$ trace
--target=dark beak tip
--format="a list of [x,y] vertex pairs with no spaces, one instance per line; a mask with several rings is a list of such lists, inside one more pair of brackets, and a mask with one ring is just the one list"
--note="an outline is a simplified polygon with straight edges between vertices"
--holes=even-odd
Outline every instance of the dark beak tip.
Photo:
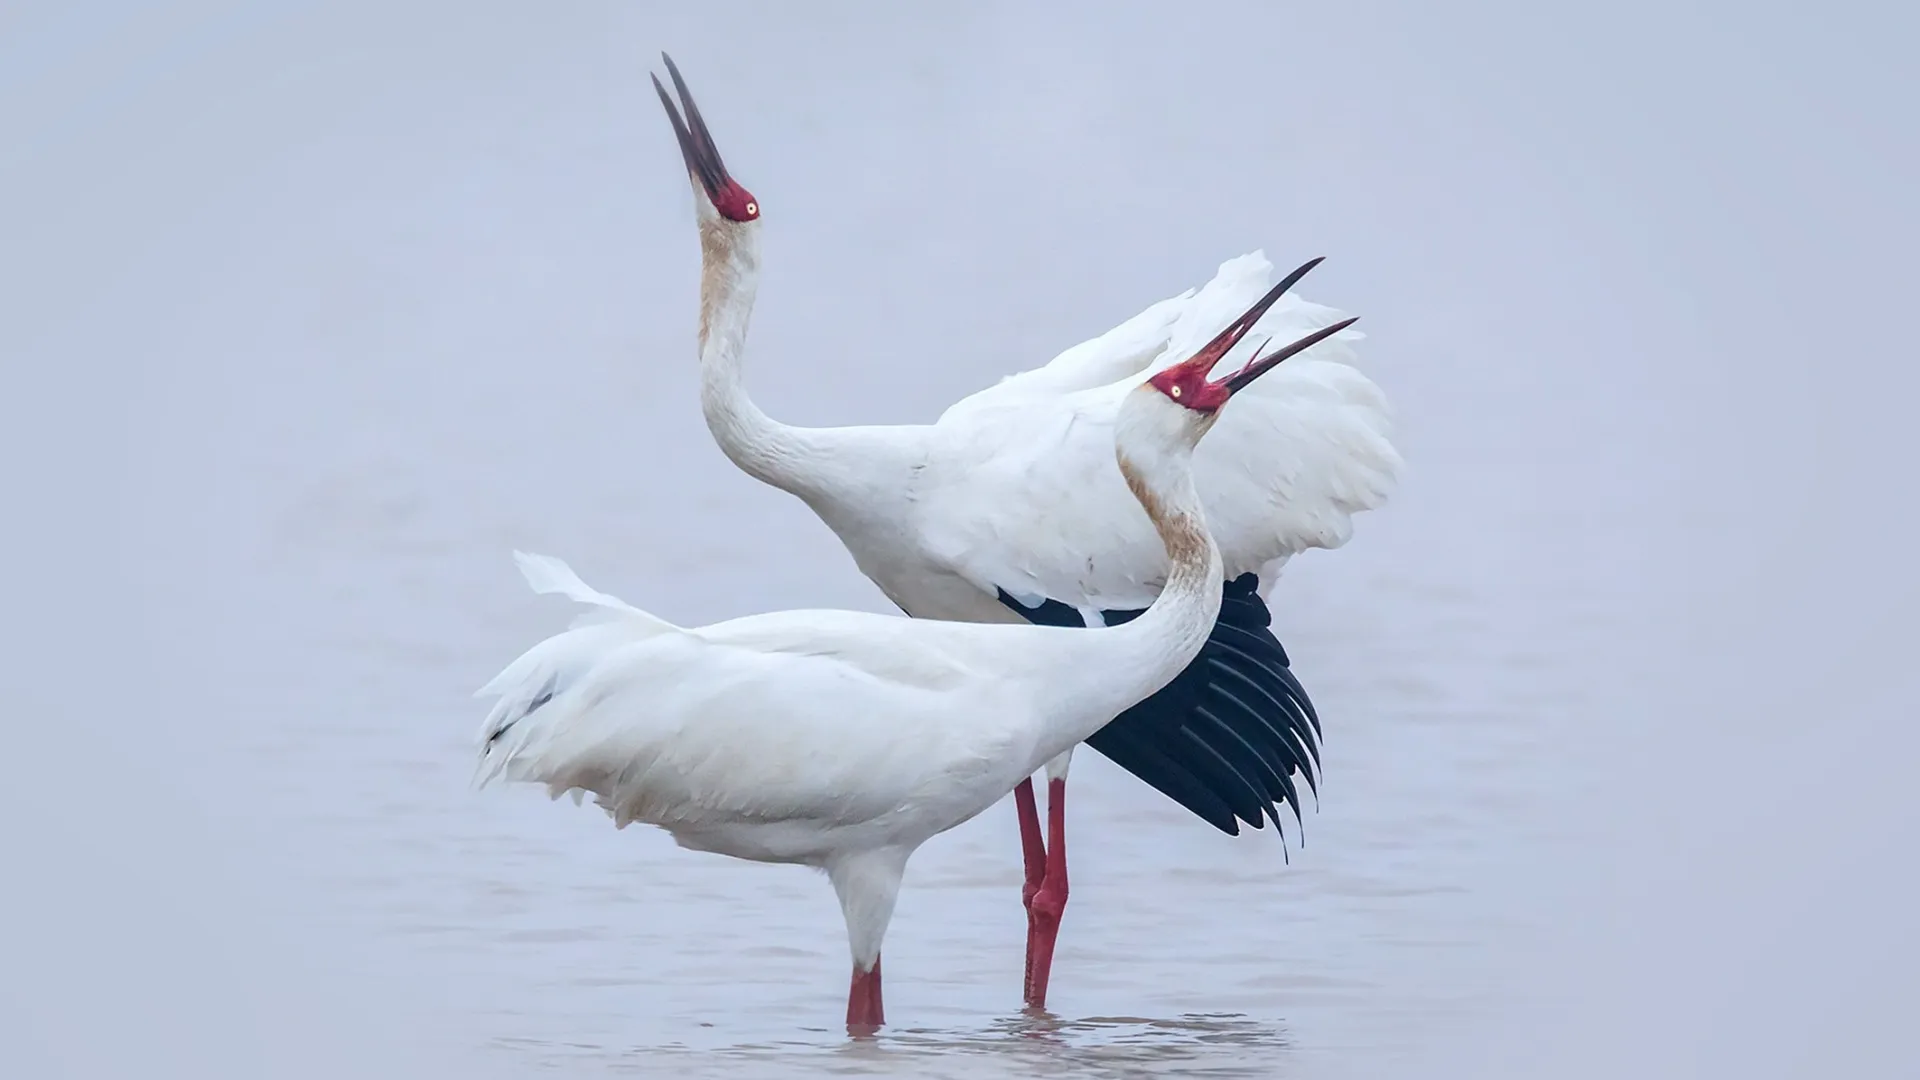
[[1231,393],[1237,392],[1276,367],[1283,361],[1333,337],[1359,321],[1359,316],[1351,316],[1310,333],[1269,356],[1253,360],[1244,368],[1221,380],[1221,384]]

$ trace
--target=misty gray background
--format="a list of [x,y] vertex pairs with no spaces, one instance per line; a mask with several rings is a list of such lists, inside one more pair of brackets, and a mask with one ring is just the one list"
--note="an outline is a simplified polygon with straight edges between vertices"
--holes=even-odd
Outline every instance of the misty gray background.
[[[783,4],[566,3],[0,5],[0,355],[5,355],[9,558],[0,1023],[8,1076],[501,1074],[702,1068],[717,1048],[731,1076],[847,1070],[1095,1075],[1202,1067],[1299,1076],[1910,1076],[1916,983],[1912,502],[1916,192],[1914,16],[1891,4]],[[1054,983],[1062,1017],[1134,1017],[1019,1050],[1017,840],[1006,804],[928,846],[914,865],[888,950],[896,1036],[871,1049],[836,1048],[845,952],[829,889],[799,871],[726,865],[525,792],[470,792],[472,688],[561,616],[523,590],[506,555],[516,545],[566,556],[592,581],[683,624],[790,606],[886,607],[804,507],[735,473],[699,422],[692,343],[696,256],[687,183],[645,74],[665,47],[686,71],[733,171],[765,205],[765,269],[748,378],[767,410],[794,423],[923,422],[960,395],[1091,335],[1258,247],[1282,266],[1325,253],[1305,295],[1365,316],[1364,363],[1394,401],[1409,467],[1401,493],[1344,550],[1301,558],[1281,585],[1283,635],[1330,723],[1325,798],[1289,868],[1270,844],[1216,837],[1089,753],[1075,765],[1075,890]],[[1153,1028],[1193,1013],[1233,1014],[1213,1042]]]

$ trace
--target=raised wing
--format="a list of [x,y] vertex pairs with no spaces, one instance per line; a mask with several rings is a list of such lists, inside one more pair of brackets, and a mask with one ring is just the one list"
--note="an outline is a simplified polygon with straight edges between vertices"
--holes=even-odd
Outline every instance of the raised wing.
[[[942,433],[914,491],[917,530],[931,555],[990,596],[1002,589],[1028,606],[1054,599],[1084,612],[1141,608],[1151,603],[1164,581],[1166,558],[1158,537],[1122,479],[1114,456],[1113,423],[1119,400],[1134,384],[1130,382],[1057,398],[1034,398],[984,409]],[[1285,363],[1235,398],[1194,453],[1195,480],[1230,579],[1307,549],[1339,547],[1351,536],[1352,516],[1386,501],[1401,462],[1389,439],[1390,422],[1379,390],[1353,367],[1314,359],[1311,352]]]
[[1247,304],[1232,307],[1251,287],[1256,298],[1270,285],[1271,265],[1260,251],[1223,262],[1210,282],[1199,290],[1191,289],[1156,304],[1104,334],[1071,347],[1043,366],[1004,377],[999,383],[960,400],[943,413],[938,423],[945,424],[991,406],[1032,398],[1057,397],[1110,384],[1181,359],[1173,352],[1189,340],[1188,354],[1244,310]]
[[[1338,546],[1350,538],[1353,514],[1380,505],[1389,495],[1400,465],[1383,396],[1370,380],[1349,364],[1352,337],[1343,333],[1288,361],[1234,398],[1195,453],[1195,480],[1226,566],[1222,614],[1199,658],[1174,682],[1106,726],[1088,744],[1224,831],[1237,832],[1236,819],[1257,826],[1284,804],[1301,811],[1295,772],[1314,785],[1319,722],[1270,624],[1259,575],[1303,549]],[[1031,622],[1065,626],[1107,625],[1131,618],[1152,602],[1165,581],[1166,558],[1160,541],[1121,477],[1114,456],[1113,423],[1121,399],[1152,371],[1189,355],[1268,288],[1271,268],[1260,260],[1260,273],[1239,278],[1210,298],[1224,314],[1175,322],[1162,353],[1140,370],[1110,385],[1058,395],[1005,396],[942,422],[935,452],[916,489],[920,531],[935,559]],[[1220,367],[1228,371],[1267,336],[1288,341],[1341,319],[1340,312],[1288,296]]]

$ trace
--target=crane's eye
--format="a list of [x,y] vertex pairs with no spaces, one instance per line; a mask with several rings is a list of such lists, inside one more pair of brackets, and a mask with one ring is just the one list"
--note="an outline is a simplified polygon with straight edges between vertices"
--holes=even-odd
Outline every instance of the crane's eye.
[[1172,397],[1177,399],[1182,396],[1183,389],[1180,385],[1176,385],[1171,387],[1169,392]]
[[758,211],[756,202],[749,201],[744,208],[747,215],[752,216],[757,215]]

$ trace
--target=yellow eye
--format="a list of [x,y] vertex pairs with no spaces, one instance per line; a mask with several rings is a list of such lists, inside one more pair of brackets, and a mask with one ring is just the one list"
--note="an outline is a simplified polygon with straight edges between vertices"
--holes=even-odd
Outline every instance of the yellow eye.
[[757,215],[758,211],[757,204],[750,201],[745,208],[747,214],[751,216],[753,215]]
[[1176,385],[1171,387],[1169,392],[1172,397],[1179,398],[1182,394],[1183,387]]

